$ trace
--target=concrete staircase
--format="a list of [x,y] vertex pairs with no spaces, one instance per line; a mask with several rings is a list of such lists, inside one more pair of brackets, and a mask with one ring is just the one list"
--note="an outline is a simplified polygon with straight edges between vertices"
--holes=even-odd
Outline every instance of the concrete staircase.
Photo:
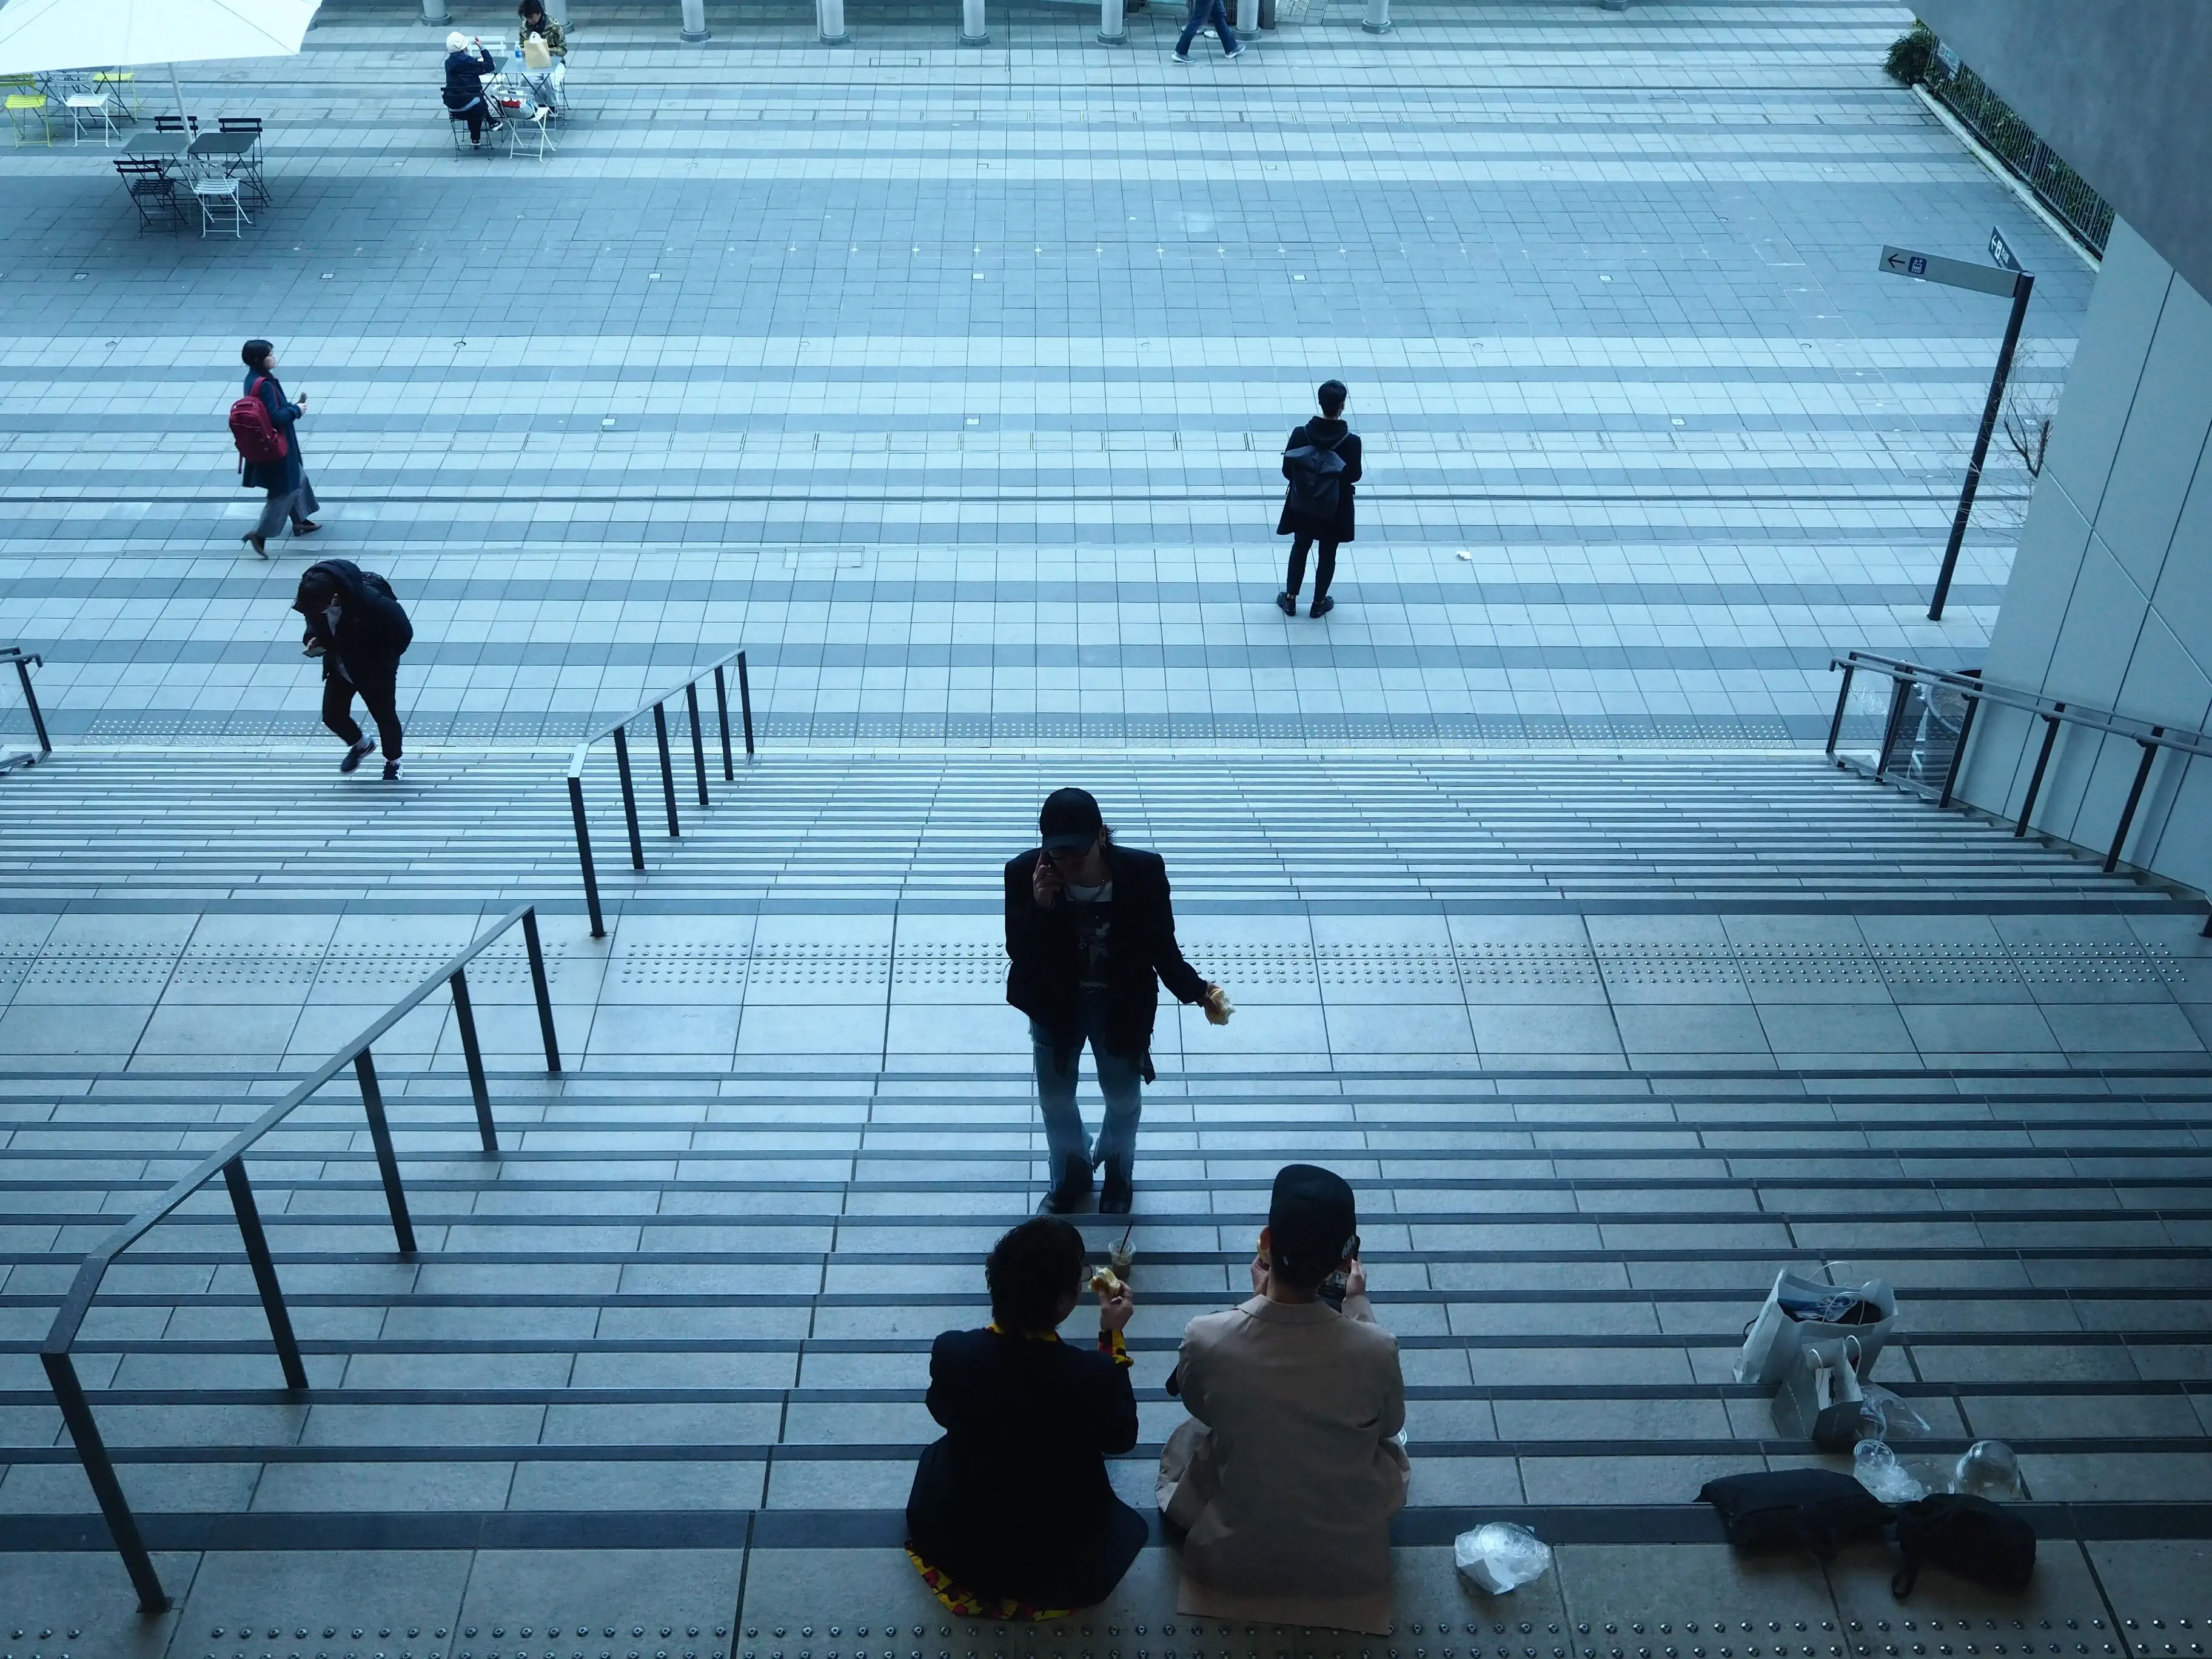
[[[30,1549],[103,1538],[33,1352],[81,1254],[520,892],[563,896],[548,926],[567,1076],[535,1071],[526,982],[510,951],[476,976],[507,1152],[480,1157],[449,1021],[425,1012],[380,1048],[422,1250],[395,1256],[358,1105],[336,1087],[265,1142],[252,1168],[314,1386],[286,1395],[226,1204],[210,1193],[123,1259],[86,1325],[77,1358],[154,1547],[204,1562],[174,1653],[343,1655],[289,1627],[418,1629],[410,1654],[458,1659],[464,1626],[601,1620],[635,1589],[583,1591],[600,1553],[652,1540],[668,1583],[635,1609],[653,1652],[829,1659],[831,1626],[900,1630],[884,1653],[1081,1653],[1087,1627],[970,1639],[921,1600],[896,1552],[933,1334],[983,1318],[980,1255],[1034,1200],[1042,1163],[1018,1019],[1000,1001],[997,872],[1043,787],[1076,775],[1097,787],[1123,837],[1170,854],[1188,954],[1241,1005],[1226,1031],[1164,1012],[1134,1225],[1142,1443],[1115,1478],[1134,1502],[1181,1408],[1161,1390],[1182,1322],[1238,1297],[1274,1168],[1306,1158],[1354,1180],[1380,1312],[1403,1340],[1416,1477],[1401,1613],[1485,1656],[1497,1636],[1605,1659],[1607,1623],[1769,1611],[1832,1658],[1889,1606],[1849,1574],[1761,1591],[1720,1558],[1696,1488],[1712,1474],[1806,1461],[1728,1366],[1777,1267],[1893,1279],[1907,1313],[1879,1373],[1932,1427],[1907,1453],[1930,1473],[1984,1434],[2018,1448],[2054,1562],[2031,1610],[2105,1643],[2126,1608],[2179,1617],[2177,1567],[2126,1539],[2191,1537],[2212,1452],[2205,1293],[2212,1277],[2212,967],[2194,907],[1795,757],[769,757],[636,884],[607,941],[585,936],[553,755],[426,755],[399,790],[326,775],[325,756],[73,754],[0,785],[7,890],[0,1287],[0,1542]],[[1521,1515],[1580,1555],[1571,1581],[1492,1613],[1453,1587],[1443,1545],[1471,1518]],[[496,1594],[448,1586],[431,1555],[367,1588],[315,1566],[240,1578],[252,1552],[390,1548],[527,1562]],[[1152,1553],[1091,1639],[1127,1656],[1168,1605],[1169,1565]],[[1655,1592],[1638,1550],[1659,1542],[1697,1571]],[[683,1577],[741,1561],[742,1613]],[[1298,1659],[1352,1659],[1341,1643],[1275,1632]],[[237,1646],[240,1615],[281,1631]],[[1102,1255],[1121,1228],[1084,1223]]]

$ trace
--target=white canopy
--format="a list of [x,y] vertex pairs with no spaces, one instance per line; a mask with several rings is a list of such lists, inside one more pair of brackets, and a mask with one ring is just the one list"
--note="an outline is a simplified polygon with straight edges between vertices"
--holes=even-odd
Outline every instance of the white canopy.
[[0,75],[295,55],[321,0],[9,0],[0,9]]
[[322,0],[7,0],[0,7],[0,75],[167,64],[179,118],[187,113],[174,65],[182,63],[295,55]]

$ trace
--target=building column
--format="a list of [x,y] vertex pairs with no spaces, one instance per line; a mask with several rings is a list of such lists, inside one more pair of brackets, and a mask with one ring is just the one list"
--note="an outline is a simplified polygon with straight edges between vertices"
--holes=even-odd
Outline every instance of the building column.
[[1127,36],[1123,0],[1100,0],[1100,19],[1097,39],[1101,43],[1116,45],[1127,43]]
[[711,38],[705,18],[704,0],[681,0],[682,27],[679,37],[687,43],[701,43]]
[[1362,27],[1364,31],[1371,34],[1380,34],[1393,32],[1395,27],[1389,15],[1389,0],[1367,0]]
[[985,0],[963,0],[961,46],[981,46],[989,42]]
[[834,46],[849,44],[845,23],[843,0],[817,0],[818,33],[822,44]]
[[444,27],[451,21],[446,0],[421,0],[422,20],[424,24]]

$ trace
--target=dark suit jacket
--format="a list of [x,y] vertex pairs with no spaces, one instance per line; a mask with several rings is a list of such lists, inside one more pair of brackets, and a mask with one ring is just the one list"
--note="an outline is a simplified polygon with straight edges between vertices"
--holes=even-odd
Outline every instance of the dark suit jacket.
[[927,1406],[947,1432],[921,1456],[906,1510],[908,1539],[915,1553],[975,1594],[1012,1597],[1045,1607],[1089,1607],[1111,1592],[1146,1540],[1146,1523],[1113,1493],[1103,1458],[1133,1448],[1139,1425],[1129,1370],[1097,1350],[984,1330],[945,1332],[933,1345]]
[[[1163,859],[1149,851],[1109,844],[1105,850],[1114,886],[1107,970],[1109,1048],[1152,1080],[1150,1051],[1160,983],[1183,1003],[1198,1003],[1206,995],[1206,981],[1185,960],[1176,940],[1169,883]],[[1035,848],[1009,861],[1005,869],[1006,939],[1010,963],[1006,1000],[1049,1031],[1063,1070],[1082,1042],[1077,931],[1073,907],[1063,902],[1042,909],[1036,902],[1030,883],[1041,850]]]

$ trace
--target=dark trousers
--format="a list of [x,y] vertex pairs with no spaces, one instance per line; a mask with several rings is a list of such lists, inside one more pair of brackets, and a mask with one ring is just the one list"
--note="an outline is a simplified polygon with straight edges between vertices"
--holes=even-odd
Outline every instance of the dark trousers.
[[463,109],[450,112],[453,118],[465,118],[472,143],[480,143],[484,123],[489,118],[489,112],[483,99],[479,97],[473,100]]
[[[1317,538],[1304,532],[1294,534],[1285,581],[1285,591],[1295,600],[1304,579],[1308,553]],[[1331,538],[1318,538],[1319,552],[1314,593],[1315,600],[1326,597],[1334,575],[1339,542]]]
[[321,714],[325,726],[349,745],[362,740],[362,729],[352,715],[351,707],[356,690],[377,727],[381,751],[387,761],[401,759],[403,735],[396,705],[396,668],[385,673],[363,673],[358,684],[334,672],[325,678]]
[[1187,56],[1196,34],[1210,23],[1216,29],[1224,54],[1234,52],[1237,48],[1237,38],[1229,22],[1221,0],[1191,0],[1188,20],[1175,49],[1178,56]]

